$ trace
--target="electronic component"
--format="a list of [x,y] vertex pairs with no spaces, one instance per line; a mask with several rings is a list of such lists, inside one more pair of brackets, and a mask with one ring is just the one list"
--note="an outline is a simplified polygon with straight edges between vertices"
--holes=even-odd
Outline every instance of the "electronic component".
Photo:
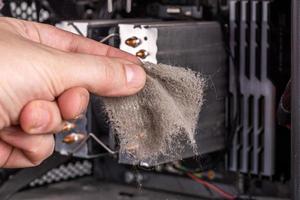
[[152,16],[156,16],[160,18],[167,19],[172,19],[185,18],[189,17],[197,19],[202,19],[203,15],[203,7],[199,5],[186,5],[170,4],[166,4],[154,3],[150,5],[147,10],[150,15]]
[[[261,2],[257,1],[230,1],[230,45],[232,56],[237,60],[230,60],[230,81],[231,103],[232,107],[228,109],[231,117],[230,121],[234,119],[236,112],[239,116],[238,124],[236,130],[232,130],[232,134],[235,134],[230,148],[230,152],[228,162],[230,170],[258,175],[271,176],[275,173],[274,161],[275,151],[274,152],[275,138],[275,114],[276,106],[275,101],[276,93],[275,86],[270,75],[270,59],[268,55],[270,51],[269,46],[269,24],[270,1],[265,1]],[[236,18],[235,13],[240,12],[242,17]],[[235,71],[238,66],[239,75],[236,77]],[[240,87],[238,92],[236,89],[237,85],[236,78]]]
[[[199,154],[195,156],[191,149],[186,148],[180,156],[184,160],[172,159],[161,159],[161,165],[153,166],[145,161],[136,166],[132,167],[133,162],[125,156],[119,156],[119,139],[111,128],[102,109],[101,98],[92,94],[86,115],[62,124],[60,133],[55,134],[57,152],[38,167],[19,170],[11,170],[1,169],[0,174],[0,199],[7,199],[17,191],[24,188],[22,193],[12,199],[36,198],[40,199],[67,198],[83,195],[89,197],[108,195],[106,199],[140,198],[159,199],[172,199],[171,194],[166,192],[176,193],[175,199],[203,199],[217,198],[228,199],[284,199],[288,198],[299,199],[299,169],[297,159],[293,159],[290,167],[289,162],[297,153],[297,145],[290,145],[297,143],[297,130],[293,129],[292,138],[290,134],[290,130],[276,125],[275,110],[285,86],[290,78],[290,65],[296,71],[295,57],[297,44],[299,7],[295,1],[273,0],[230,0],[226,1],[202,0],[189,1],[183,0],[73,0],[0,0],[0,15],[54,24],[59,23],[61,28],[93,39],[118,48],[137,56],[143,61],[187,67],[204,75],[207,81],[206,102],[200,114],[196,140],[199,147]],[[87,179],[68,182],[62,182],[58,185],[37,188],[27,191],[28,186],[33,187],[82,176],[86,174],[92,175]],[[298,87],[292,87],[293,121],[297,122],[295,109],[298,101],[295,92]],[[146,194],[147,188],[159,191],[158,197]],[[101,180],[115,181],[119,184],[109,186]],[[292,73],[293,86],[297,85],[297,73]],[[143,195],[139,196],[136,186],[143,189]],[[131,189],[122,184],[133,184]],[[295,128],[298,123],[292,123]],[[67,192],[61,193],[61,189]]]
[[[205,94],[206,101],[200,114],[200,116],[196,139],[200,154],[203,154],[224,149],[225,111],[225,98],[227,94],[226,83],[226,58],[223,46],[221,29],[218,23],[214,22],[192,22],[188,23],[176,22],[123,22],[118,21],[106,23],[105,22],[87,23],[85,32],[91,37],[99,41],[99,35],[95,36],[93,28],[100,32],[101,28],[107,33],[112,34],[118,34],[119,38],[115,37],[109,39],[109,44],[119,45],[121,49],[138,56],[143,60],[164,63],[179,66],[185,66],[201,73],[207,81],[207,86]],[[87,123],[85,130],[77,131],[72,130],[56,140],[57,145],[56,150],[60,152],[71,153],[75,156],[84,157],[106,153],[111,154],[104,146],[95,141],[100,140],[113,152],[118,150],[118,140],[110,129],[106,122],[105,116],[101,108],[101,98],[92,95],[92,100],[87,115]],[[76,138],[74,133],[78,133],[85,134],[86,138],[91,132],[96,140],[84,140],[87,144],[80,144],[80,148],[76,148]],[[194,156],[194,152],[190,147],[186,147],[181,156],[183,158]],[[128,161],[124,155],[119,162],[131,164],[130,158]],[[165,160],[161,162],[168,162],[171,160]]]
[[[183,23],[179,21],[177,22],[147,22],[142,23],[138,22],[133,24],[125,23],[119,25],[120,43],[120,49],[133,54],[137,52],[141,53],[142,60],[168,64],[178,66],[188,67],[193,70],[201,73],[207,81],[207,85],[205,93],[205,102],[199,118],[196,139],[201,155],[202,154],[224,149],[225,111],[225,99],[227,95],[226,82],[226,75],[227,71],[226,64],[226,55],[223,47],[222,34],[219,23],[213,22],[187,22]],[[142,39],[142,44],[135,48],[126,45],[126,40],[134,36]],[[184,158],[193,156],[194,152],[186,146],[185,152],[180,155]],[[129,160],[119,160],[122,162],[130,164]],[[145,52],[147,56],[143,56]]]

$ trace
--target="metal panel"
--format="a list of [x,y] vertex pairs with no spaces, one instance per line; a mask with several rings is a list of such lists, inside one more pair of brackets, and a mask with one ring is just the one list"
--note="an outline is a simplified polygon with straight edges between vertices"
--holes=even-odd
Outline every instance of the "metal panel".
[[[230,120],[235,120],[235,116],[238,115],[238,122],[235,130],[235,136],[230,151],[228,162],[230,170],[259,175],[272,176],[274,173],[274,151],[275,129],[275,88],[268,75],[269,65],[269,46],[268,42],[269,36],[269,21],[270,1],[254,1],[242,0],[244,1],[230,0],[230,48],[232,56],[234,60],[230,60],[230,91],[232,98],[230,99],[233,109],[229,109]],[[236,84],[239,84],[239,92]],[[238,77],[235,76],[238,70]]]
[[[103,23],[96,24],[89,23],[87,32],[88,36],[92,36],[99,40],[99,35],[95,33],[102,33],[101,28],[105,28],[104,32],[108,32],[109,23],[114,30],[118,24],[128,24],[129,26],[136,25],[136,30],[140,30],[139,25],[143,25],[157,29],[158,33],[156,44],[158,49],[156,56],[158,62],[180,66],[188,67],[196,71],[200,72],[206,77],[207,83],[207,89],[205,93],[205,97],[206,101],[200,114],[199,124],[196,139],[199,149],[199,154],[203,154],[220,150],[224,148],[225,132],[225,99],[228,95],[227,91],[228,83],[226,61],[226,55],[222,38],[222,32],[220,26],[217,22],[159,22],[155,21],[149,22],[129,22],[111,21],[103,26]],[[58,134],[56,138],[56,151],[65,154],[72,154],[75,156],[86,158],[92,156],[96,156],[106,151],[99,149],[99,145],[90,140],[87,141],[88,143],[81,146],[81,149],[77,149],[78,143],[68,144],[62,142],[65,136],[73,132],[86,134],[91,132],[114,150],[118,150],[118,144],[116,139],[111,131],[103,128],[104,127],[108,128],[107,121],[101,109],[101,102],[98,97],[92,96],[89,109],[87,113],[87,123],[82,119],[76,123],[78,130],[73,130]],[[181,156],[183,158],[195,156],[194,150],[188,146]],[[134,164],[128,160],[118,160],[121,162],[129,164]],[[163,159],[162,162],[167,162],[172,160]],[[136,35],[127,34],[128,38]],[[127,39],[123,40],[121,35],[121,42]],[[144,42],[146,38],[142,38]]]
[[[159,63],[163,63],[171,65],[186,67],[199,72],[207,79],[207,87],[205,93],[205,103],[201,111],[197,131],[196,139],[199,150],[199,155],[224,149],[225,145],[225,135],[226,131],[225,124],[225,99],[228,95],[227,91],[228,83],[226,61],[226,55],[222,35],[221,26],[216,22],[151,22],[143,23],[127,24],[130,27],[136,27],[134,31],[142,31],[147,38],[147,27],[150,34],[155,29],[157,29],[157,49],[156,58]],[[195,153],[187,144],[185,150],[182,155],[182,158],[192,157]],[[123,33],[121,41],[126,41],[126,37],[129,38],[140,34],[133,34],[131,29],[130,34]],[[132,48],[131,52],[140,50],[140,47]],[[129,160],[120,160],[124,163],[130,164]],[[167,162],[171,160],[162,160],[162,162]],[[138,27],[146,27],[142,29]]]

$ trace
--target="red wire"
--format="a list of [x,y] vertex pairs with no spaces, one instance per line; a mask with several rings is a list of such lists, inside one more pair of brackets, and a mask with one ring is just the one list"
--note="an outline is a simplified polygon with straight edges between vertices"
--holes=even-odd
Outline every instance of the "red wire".
[[212,190],[219,194],[221,196],[228,200],[233,200],[237,198],[233,195],[228,193],[215,185],[212,184],[202,179],[201,179],[190,173],[187,173],[188,176],[198,183],[199,183]]

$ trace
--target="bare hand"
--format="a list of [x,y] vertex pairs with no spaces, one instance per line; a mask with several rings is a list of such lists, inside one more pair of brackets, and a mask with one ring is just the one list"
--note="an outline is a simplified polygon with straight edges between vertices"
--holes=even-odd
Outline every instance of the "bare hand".
[[139,65],[140,63],[137,58],[119,50],[97,42],[58,29],[52,26],[8,18],[0,18],[0,145],[0,167],[14,168],[34,166],[39,164],[53,152],[54,144],[53,133],[60,130],[63,120],[72,119],[85,111],[89,98],[89,91],[102,96],[115,96],[130,95],[139,91],[145,85],[145,73]]

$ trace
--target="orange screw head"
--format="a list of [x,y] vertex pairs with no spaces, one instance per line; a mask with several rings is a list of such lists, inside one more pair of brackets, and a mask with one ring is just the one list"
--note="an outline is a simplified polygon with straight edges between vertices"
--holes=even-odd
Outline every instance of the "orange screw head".
[[137,53],[136,51],[136,56],[140,58],[145,59],[149,54],[146,50],[143,49],[139,50]]
[[134,48],[140,45],[141,44],[141,40],[138,38],[134,36],[132,37],[127,39],[125,42],[128,46],[130,46]]
[[71,144],[82,140],[86,137],[82,134],[78,133],[72,133],[68,135],[63,138],[63,142],[67,144]]
[[63,126],[62,131],[70,131],[77,126],[73,123],[67,121],[65,122],[64,122]]

